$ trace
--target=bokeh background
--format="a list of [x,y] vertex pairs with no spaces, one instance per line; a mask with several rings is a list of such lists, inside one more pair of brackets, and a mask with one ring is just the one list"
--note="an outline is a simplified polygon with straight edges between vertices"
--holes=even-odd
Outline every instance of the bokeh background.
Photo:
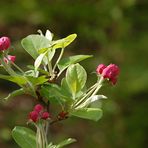
[[[44,33],[47,28],[55,34],[55,38],[61,38],[73,33],[77,33],[78,37],[73,44],[69,46],[64,56],[79,54],[91,54],[95,57],[80,63],[88,70],[88,85],[95,80],[95,75],[92,73],[96,68],[99,63],[103,63],[107,64],[111,63],[115,63],[120,66],[121,72],[117,85],[113,87],[109,85],[106,86],[99,92],[108,96],[108,100],[103,100],[102,106],[104,111],[104,116],[99,122],[95,122],[73,118],[53,126],[51,130],[50,138],[55,142],[57,142],[64,138],[71,137],[77,138],[78,142],[68,147],[75,148],[146,148],[148,144],[148,1],[146,0],[21,0],[0,0],[0,36],[9,36],[15,49],[12,54],[17,56],[16,63],[24,69],[26,69],[26,64],[33,64],[33,60],[31,58],[23,49],[20,43],[21,39],[30,34],[36,33],[38,29],[41,29]],[[16,148],[18,147],[12,139],[11,136],[11,129],[16,125],[21,125],[26,126],[27,116],[28,112],[31,111],[34,103],[32,98],[28,96],[20,96],[6,103],[0,100],[0,148]],[[0,80],[0,98],[2,98],[17,87],[15,84]],[[4,72],[1,68],[0,72]]]

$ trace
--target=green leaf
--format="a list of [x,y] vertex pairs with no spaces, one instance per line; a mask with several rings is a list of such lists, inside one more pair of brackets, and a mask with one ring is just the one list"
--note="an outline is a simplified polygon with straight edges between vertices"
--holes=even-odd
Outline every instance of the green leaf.
[[85,69],[79,64],[77,63],[78,64],[74,64],[68,67],[66,74],[66,80],[69,87],[73,95],[73,98],[75,98],[76,94],[77,93],[84,87],[86,82],[87,76]]
[[98,108],[80,108],[82,109],[73,110],[75,111],[71,112],[71,115],[86,119],[97,121],[102,117],[102,110]]
[[53,41],[52,40],[53,49],[61,48],[65,48],[67,46],[72,42],[74,41],[74,39],[78,36],[76,34],[72,34],[70,35],[65,38],[59,40]]
[[74,56],[71,56],[63,59],[58,63],[58,67],[60,71],[64,71],[69,65],[77,63],[88,58],[92,57],[92,55],[78,55]]
[[70,138],[67,139],[59,143],[56,147],[57,148],[61,148],[72,143],[76,142],[76,139]]
[[40,54],[36,59],[34,64],[35,70],[36,72],[38,68],[42,62],[43,59],[47,52]]
[[55,84],[46,84],[42,86],[40,91],[41,95],[42,96],[50,101],[54,103],[56,102],[61,103],[66,100],[62,99],[64,98],[63,94],[62,94],[59,86]]
[[24,49],[35,59],[37,58],[39,54],[38,55],[38,50],[43,49],[45,49],[51,47],[51,43],[46,37],[39,35],[30,35],[26,37],[27,38],[22,39],[21,43]]
[[4,75],[0,74],[0,78],[3,79],[16,83],[19,85],[23,85],[27,83],[28,82],[26,77],[17,75],[18,76],[12,76]]
[[80,97],[81,96],[85,93],[85,87],[80,91],[76,94],[75,98],[73,98],[72,93],[67,83],[66,78],[63,78],[61,82],[61,91],[63,95],[68,99],[65,100],[70,101],[75,100],[75,99]]
[[27,76],[28,80],[34,85],[32,86],[36,86],[44,83],[48,81],[48,79],[44,76],[37,77]]
[[63,78],[61,82],[61,90],[62,94],[68,98],[72,98],[72,95],[69,87],[67,83],[66,78]]
[[30,129],[29,129],[25,127],[16,126],[12,131],[12,136],[18,145],[22,148],[36,148],[36,141],[35,132]]
[[6,97],[5,96],[4,100],[8,100],[16,96],[21,95],[25,93],[23,89],[22,88],[17,90],[16,90],[11,93]]

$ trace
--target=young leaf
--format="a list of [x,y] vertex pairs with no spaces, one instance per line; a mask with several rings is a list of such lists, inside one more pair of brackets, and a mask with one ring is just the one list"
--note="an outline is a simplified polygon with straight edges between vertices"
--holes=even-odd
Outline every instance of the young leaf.
[[41,63],[43,59],[47,52],[40,54],[36,59],[34,64],[35,70],[36,72]]
[[70,44],[70,43],[74,41],[74,39],[78,36],[76,34],[72,34],[70,35],[65,38],[58,40],[52,42],[53,48],[53,49],[64,48]]
[[48,79],[44,76],[37,77],[27,76],[28,80],[34,85],[32,86],[36,86],[44,83],[48,81]]
[[76,142],[76,139],[70,138],[67,139],[59,143],[56,147],[57,148],[61,148],[72,143]]
[[56,148],[56,145],[53,145],[52,141],[47,147],[48,148]]
[[107,97],[103,95],[95,95],[93,96],[88,98],[81,104],[76,108],[83,108],[88,106],[92,104],[93,103],[97,103],[95,102],[101,99],[107,99]]
[[18,75],[14,76],[2,75],[0,73],[0,78],[3,79],[13,82],[17,84],[21,87],[23,87],[24,91],[28,93],[33,95],[34,97],[35,95],[35,88],[34,87],[26,76],[22,76]]
[[47,56],[48,54],[48,61],[51,61],[53,57],[55,54],[55,50],[49,50]]
[[16,90],[12,92],[6,97],[3,99],[7,101],[8,100],[16,96],[21,95],[25,93],[23,89],[22,88],[17,90]]
[[47,30],[45,36],[49,41],[52,41],[53,35],[49,30]]
[[25,127],[16,126],[12,131],[12,136],[18,145],[22,148],[36,148],[36,141],[35,132],[30,129],[29,129]]
[[102,117],[102,110],[98,108],[80,108],[82,109],[73,110],[75,111],[71,112],[71,115],[86,119],[97,121]]
[[78,64],[74,64],[68,67],[66,74],[66,80],[69,87],[73,95],[73,98],[75,98],[76,94],[77,93],[84,87],[86,82],[87,76],[85,69],[79,64],[77,63]]
[[38,55],[38,50],[43,49],[45,49],[51,47],[51,43],[50,42],[46,37],[39,35],[30,35],[28,36],[23,39],[22,39],[21,43],[24,49],[35,59],[37,58],[39,54]]
[[63,59],[58,63],[58,67],[60,71],[64,71],[69,65],[77,63],[88,58],[92,57],[92,55],[78,55],[74,56],[71,56]]

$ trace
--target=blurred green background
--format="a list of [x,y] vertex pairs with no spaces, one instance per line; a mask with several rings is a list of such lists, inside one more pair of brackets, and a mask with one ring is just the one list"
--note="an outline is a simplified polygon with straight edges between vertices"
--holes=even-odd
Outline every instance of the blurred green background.
[[[94,72],[98,64],[103,63],[107,64],[111,63],[115,63],[120,66],[121,71],[118,83],[115,87],[110,86],[106,86],[99,92],[108,96],[108,100],[104,100],[102,105],[104,112],[103,118],[97,123],[90,121],[73,118],[57,124],[52,127],[50,138],[55,142],[56,142],[68,137],[73,137],[78,139],[78,142],[68,147],[75,148],[146,148],[148,143],[148,66],[148,0],[21,0],[0,0],[0,36],[10,36],[15,49],[12,54],[17,56],[17,61],[18,65],[25,69],[26,64],[33,63],[33,61],[27,53],[22,48],[20,44],[21,39],[30,34],[36,33],[39,28],[44,32],[48,29],[55,34],[55,38],[61,38],[73,33],[77,33],[78,37],[74,43],[67,48],[65,56],[80,54],[91,54],[95,57],[81,63],[88,70],[88,84],[92,83],[95,79],[95,75],[91,73]],[[16,148],[18,147],[12,139],[11,136],[11,129],[16,125],[22,125],[26,126],[27,116],[28,112],[32,110],[33,103],[34,100],[28,96],[22,96],[5,103],[6,102],[0,103],[0,148]],[[0,96],[1,98],[18,87],[16,85],[0,80]]]

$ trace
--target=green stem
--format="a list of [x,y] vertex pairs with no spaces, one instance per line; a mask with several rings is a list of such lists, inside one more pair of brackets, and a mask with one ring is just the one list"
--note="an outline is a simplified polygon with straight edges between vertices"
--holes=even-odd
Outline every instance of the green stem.
[[[102,86],[102,81],[103,83],[104,79],[102,76],[99,81],[100,82],[98,82],[91,87],[90,86],[89,91],[84,97],[74,104],[74,108],[76,108],[80,106],[86,99],[95,95],[96,95],[99,90]],[[91,89],[90,90],[90,88],[91,88]]]
[[47,68],[45,64],[44,66],[44,70],[47,71]]
[[50,76],[52,77],[53,73],[51,61],[50,62],[47,56],[48,61],[48,65],[49,75]]
[[13,66],[17,69],[23,74],[25,74],[25,72],[18,66],[13,62],[12,62],[9,60]]
[[93,88],[97,86],[97,83],[96,83],[90,87],[87,91],[88,92],[93,89]]
[[57,74],[57,78],[62,74],[63,70],[62,70]]
[[84,97],[81,98],[83,99],[81,99],[77,102],[74,104],[74,108],[78,107],[79,105],[89,97],[90,97],[91,94],[95,91],[96,87],[92,88]]
[[50,124],[47,122],[46,125],[45,129],[46,127],[45,132],[46,130],[45,134],[46,132],[46,137],[48,137],[48,133]]
[[45,127],[42,127],[43,136],[44,138],[44,142],[45,148],[47,147],[48,143],[46,134],[45,129]]
[[36,140],[36,144],[37,148],[41,148],[40,145],[41,142],[40,131],[39,127],[37,127]]
[[4,59],[3,61],[4,57],[3,55],[1,60],[0,58],[0,61],[6,71],[12,76],[16,75],[15,71],[10,67],[9,63],[5,63]]
[[99,81],[96,89],[91,96],[91,97],[97,94],[97,93],[102,86],[102,81],[103,83],[104,79],[102,76]]

